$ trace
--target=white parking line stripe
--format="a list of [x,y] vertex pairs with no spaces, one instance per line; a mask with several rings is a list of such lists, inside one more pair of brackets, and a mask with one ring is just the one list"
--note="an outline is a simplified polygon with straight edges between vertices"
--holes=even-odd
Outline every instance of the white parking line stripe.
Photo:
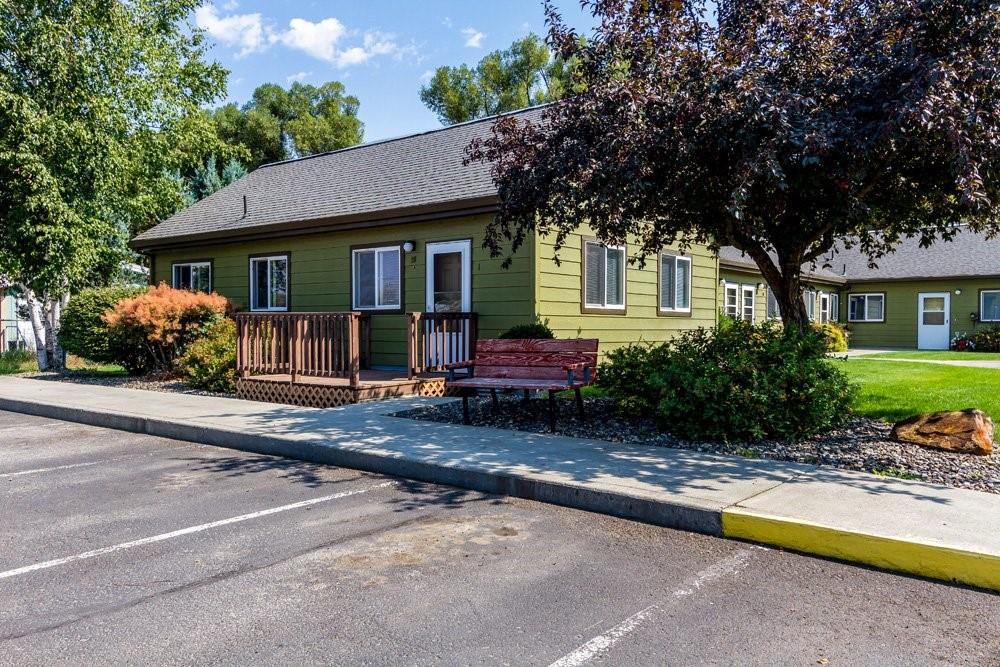
[[194,526],[136,540],[93,550],[66,557],[34,564],[0,573],[0,579],[5,579],[78,561],[89,559],[119,551],[155,543],[215,528],[318,504],[364,493],[395,485],[396,481],[391,481],[362,489],[342,492],[220,520]]
[[[570,653],[552,663],[549,667],[577,667],[586,663],[609,649],[623,638],[638,628],[655,615],[661,608],[661,604],[653,604],[630,616],[614,627],[588,641]],[[697,573],[684,588],[677,589],[671,595],[674,600],[692,595],[708,583],[724,576],[738,572],[747,562],[750,551],[741,551]]]
[[189,449],[203,446],[201,445],[188,445],[140,454],[136,454],[93,461],[43,468],[20,471],[8,473],[0,473],[0,479],[16,477],[27,475],[85,467],[135,458],[145,456],[158,455],[175,451]]

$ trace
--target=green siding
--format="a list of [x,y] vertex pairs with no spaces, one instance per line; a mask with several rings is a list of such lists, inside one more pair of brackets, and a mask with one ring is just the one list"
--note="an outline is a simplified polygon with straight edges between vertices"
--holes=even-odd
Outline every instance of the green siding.
[[592,337],[600,339],[602,353],[629,343],[665,341],[681,330],[714,325],[716,316],[717,260],[705,246],[696,246],[687,253],[692,257],[692,311],[690,316],[661,316],[657,315],[658,293],[657,257],[648,258],[644,269],[634,265],[626,265],[626,314],[582,313],[581,255],[582,237],[593,236],[584,226],[581,231],[570,236],[558,254],[560,264],[556,265],[554,258],[555,251],[552,238],[536,236],[538,262],[536,269],[537,310],[540,318],[546,320],[558,337]]
[[[350,247],[358,245],[416,241],[415,251],[404,254],[404,311],[425,311],[426,262],[425,243],[472,238],[472,307],[479,315],[480,337],[492,337],[515,323],[528,322],[533,318],[534,277],[531,244],[527,244],[516,255],[509,270],[501,267],[502,259],[492,259],[482,247],[484,229],[489,216],[477,217],[297,236],[279,239],[211,245],[156,252],[154,282],[170,282],[172,262],[207,259],[213,260],[213,288],[243,308],[247,307],[249,284],[249,255],[289,252],[291,259],[291,311],[345,311],[351,309],[350,286]],[[372,315],[372,343],[373,365],[406,366],[406,316],[397,313]]]
[[[983,289],[1000,289],[1000,278],[989,279],[950,279],[915,281],[895,281],[855,283],[850,285],[842,300],[841,321],[848,324],[851,334],[851,347],[890,347],[917,348],[918,294],[924,292],[950,292],[950,337],[957,332],[969,332],[994,325],[995,323],[974,324],[969,315],[979,312],[979,292]],[[885,310],[885,323],[848,323],[848,294],[882,292],[886,293]],[[961,294],[955,294],[955,290],[961,290]]]

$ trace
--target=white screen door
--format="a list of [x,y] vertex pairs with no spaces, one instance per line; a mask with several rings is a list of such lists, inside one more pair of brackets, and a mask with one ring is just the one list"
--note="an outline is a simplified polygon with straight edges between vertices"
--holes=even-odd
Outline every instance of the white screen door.
[[[472,307],[471,298],[471,240],[426,243],[426,310],[431,313],[470,312]],[[430,335],[433,331],[425,331],[426,358],[429,365],[465,360],[468,356],[469,332],[469,320],[462,321],[464,337],[463,359],[445,358],[456,349],[452,340],[458,333],[448,333],[443,335]],[[438,324],[431,320],[425,322],[425,327],[434,327]]]
[[939,293],[919,293],[918,298],[918,349],[948,349],[950,342],[950,294],[946,292]]

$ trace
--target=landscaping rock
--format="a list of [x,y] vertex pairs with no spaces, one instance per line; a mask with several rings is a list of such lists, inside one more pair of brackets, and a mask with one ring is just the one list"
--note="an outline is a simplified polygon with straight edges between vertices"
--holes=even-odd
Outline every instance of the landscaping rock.
[[989,455],[992,451],[992,447],[995,430],[993,420],[980,410],[972,409],[961,411],[938,412],[918,415],[896,423],[892,430],[892,437],[897,441],[916,444],[927,447],[977,455]]

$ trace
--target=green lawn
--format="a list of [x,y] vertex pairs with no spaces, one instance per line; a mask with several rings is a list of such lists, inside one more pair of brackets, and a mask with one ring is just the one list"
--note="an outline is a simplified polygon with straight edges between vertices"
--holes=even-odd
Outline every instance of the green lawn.
[[918,350],[911,351],[900,351],[886,352],[869,355],[865,355],[858,358],[871,359],[894,358],[901,359],[954,360],[1000,360],[1000,353],[976,352],[970,352]]
[[857,414],[892,422],[923,412],[977,408],[996,418],[1000,418],[1000,370],[932,364],[881,361],[868,357],[831,361],[843,370],[859,388],[853,406]]

